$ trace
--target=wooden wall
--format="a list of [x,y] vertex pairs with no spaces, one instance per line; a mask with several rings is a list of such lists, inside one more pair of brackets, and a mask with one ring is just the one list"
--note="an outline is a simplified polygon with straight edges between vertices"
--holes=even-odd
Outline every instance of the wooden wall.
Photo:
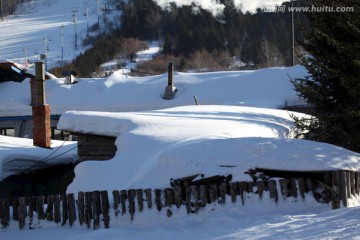
[[71,134],[78,136],[78,153],[80,161],[89,160],[107,160],[112,159],[115,155],[117,148],[115,144],[116,137],[101,136],[95,135],[89,135],[74,133]]

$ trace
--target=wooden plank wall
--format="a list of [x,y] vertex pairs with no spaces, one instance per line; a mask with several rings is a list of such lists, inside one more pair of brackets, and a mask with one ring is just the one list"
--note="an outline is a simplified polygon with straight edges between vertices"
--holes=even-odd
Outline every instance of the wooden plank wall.
[[[197,213],[208,204],[215,203],[224,204],[229,202],[242,205],[249,204],[246,199],[249,194],[256,194],[260,198],[268,197],[278,204],[279,198],[285,199],[289,197],[305,199],[306,193],[311,192],[315,198],[326,203],[332,202],[333,209],[339,208],[341,200],[344,206],[348,207],[348,199],[352,195],[358,195],[360,186],[359,172],[343,171],[335,171],[324,174],[324,182],[316,183],[310,179],[285,179],[251,182],[233,182],[216,184],[175,186],[171,188],[161,189],[143,189],[115,190],[110,193],[106,191],[79,192],[76,199],[74,194],[67,194],[46,196],[26,197],[10,200],[0,200],[0,219],[2,228],[7,228],[11,220],[17,221],[19,229],[32,228],[34,224],[43,221],[54,222],[62,226],[67,225],[73,226],[75,222],[90,229],[110,228],[110,219],[129,216],[132,220],[146,208],[165,212],[169,218],[172,214],[171,208],[184,206],[188,214]],[[314,190],[321,185],[325,191],[319,193]],[[109,196],[112,196],[112,206],[110,206]],[[114,213],[111,217],[110,212]]]
[[89,160],[108,160],[113,158],[114,157],[117,150],[115,143],[116,138],[114,137],[101,136],[93,135],[83,135],[75,133],[74,133],[78,138],[78,153],[80,161]]

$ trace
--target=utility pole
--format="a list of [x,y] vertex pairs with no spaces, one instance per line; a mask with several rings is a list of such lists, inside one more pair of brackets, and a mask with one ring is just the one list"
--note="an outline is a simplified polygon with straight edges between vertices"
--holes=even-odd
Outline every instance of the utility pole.
[[100,10],[100,0],[96,0],[97,2],[98,7],[97,8],[98,23],[98,27],[100,27],[100,16],[99,18]]
[[64,26],[63,24],[60,28],[61,32],[60,31],[61,43],[61,50],[62,54],[61,56],[62,62],[63,64],[64,56]]
[[84,14],[86,16],[87,20],[87,36],[89,36],[89,29],[88,16],[88,7],[86,7]]
[[294,15],[293,0],[291,0],[291,66],[295,66],[295,40],[294,23]]
[[78,11],[78,10],[75,6],[72,10],[72,15],[74,18],[74,27],[75,43],[75,48],[76,50],[78,46],[77,45],[77,31],[76,18],[76,14]]

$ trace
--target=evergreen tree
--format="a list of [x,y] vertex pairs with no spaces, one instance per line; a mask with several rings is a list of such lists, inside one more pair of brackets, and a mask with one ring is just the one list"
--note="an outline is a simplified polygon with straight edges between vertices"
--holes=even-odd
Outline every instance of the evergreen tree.
[[333,7],[334,11],[338,8],[354,7],[352,12],[318,12],[310,14],[310,21],[312,24],[312,30],[307,33],[304,47],[308,54],[303,59],[303,64],[311,75],[303,79],[297,79],[293,81],[295,89],[313,108],[308,113],[313,117],[295,119],[298,126],[304,130],[308,130],[307,138],[317,141],[321,141],[341,146],[356,151],[360,152],[360,36],[360,1],[313,0],[313,4],[320,7],[324,6]]

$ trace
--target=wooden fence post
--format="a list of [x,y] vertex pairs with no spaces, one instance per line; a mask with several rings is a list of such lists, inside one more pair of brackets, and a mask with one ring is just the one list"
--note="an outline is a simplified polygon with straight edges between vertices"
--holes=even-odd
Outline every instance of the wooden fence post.
[[221,183],[219,187],[220,191],[221,200],[220,202],[221,204],[225,204],[226,201],[227,187],[226,183]]
[[239,182],[239,193],[241,197],[242,205],[246,204],[245,203],[245,195],[244,197],[247,187],[246,182]]
[[85,192],[85,221],[86,223],[88,228],[90,228],[91,224],[91,221],[93,217],[92,199],[92,192]]
[[219,186],[216,184],[211,184],[210,187],[210,194],[209,192],[211,202],[214,202],[218,200],[219,194],[218,195],[219,191]]
[[19,205],[18,217],[19,225],[19,229],[22,230],[25,226],[25,221],[27,214],[26,197],[21,197],[18,199]]
[[162,193],[161,189],[155,189],[155,203],[158,210],[159,211],[161,211],[162,207],[161,197],[161,193]]
[[110,222],[109,210],[110,208],[109,202],[108,193],[107,191],[101,191],[101,205],[103,217],[104,223],[105,228],[109,228]]
[[12,202],[12,210],[13,208],[12,218],[13,220],[18,221],[18,217],[19,213],[18,212],[19,206],[18,199],[13,199]]
[[231,199],[232,203],[235,203],[236,201],[237,196],[239,192],[239,188],[238,184],[240,183],[236,182],[229,182],[229,186]]
[[84,192],[78,192],[78,216],[80,225],[82,226],[85,220],[85,211]]
[[8,201],[9,200],[3,199],[1,200],[0,201],[0,212],[1,224],[5,229],[9,225],[10,219],[10,209]]
[[288,196],[288,189],[287,184],[288,186],[288,180],[284,179],[280,179],[279,181],[282,197],[283,195],[283,199],[286,199]]
[[32,228],[33,220],[33,212],[35,211],[36,207],[36,197],[28,197],[28,210],[29,224],[29,228]]
[[125,190],[121,190],[120,193],[120,198],[122,209],[122,215],[126,214],[126,199],[128,198],[127,191]]
[[359,194],[360,192],[360,184],[359,173],[357,170],[355,173],[355,188],[356,194]]
[[145,191],[146,199],[148,207],[148,209],[151,209],[153,204],[152,197],[152,189],[146,189]]
[[175,203],[174,190],[171,188],[166,188],[164,191],[165,203],[165,207],[169,207],[173,204]]
[[76,219],[76,211],[75,202],[75,198],[73,193],[71,193],[67,195],[68,203],[68,208],[69,222],[70,226],[72,226]]
[[298,181],[300,196],[304,199],[305,199],[306,187],[305,179],[303,178],[299,178]]
[[132,222],[133,221],[135,212],[135,190],[133,189],[129,189],[131,190],[128,190],[129,208],[129,212],[131,217]]
[[100,191],[93,191],[92,194],[92,199],[93,217],[93,229],[98,229],[100,225],[100,215],[102,210],[101,209]]
[[180,205],[181,206],[183,201],[182,198],[182,187],[177,185],[174,188],[174,193],[175,203],[178,209],[179,207],[180,209]]
[[52,195],[48,195],[47,198],[47,206],[45,212],[45,216],[48,222],[49,221],[54,221],[53,209],[54,207],[54,199]]
[[356,185],[355,182],[355,172],[351,171],[350,174],[350,182],[351,188],[350,186],[351,191],[350,191],[352,195],[355,195],[356,194],[355,185]]
[[340,198],[343,202],[343,204],[346,208],[348,205],[348,194],[347,179],[347,175],[345,171],[339,171],[340,188],[341,194],[340,193]]
[[62,211],[62,222],[61,226],[64,226],[66,223],[68,219],[68,206],[67,197],[66,193],[65,193],[61,195]]
[[137,189],[136,191],[136,195],[138,206],[139,213],[140,212],[144,211],[143,210],[143,200],[144,202],[143,195],[143,190],[141,189]]
[[332,204],[332,209],[336,209],[340,208],[340,198],[341,194],[340,187],[340,178],[339,171],[332,171],[332,200],[331,198]]
[[347,197],[350,198],[351,196],[351,180],[350,171],[346,171],[347,185]]
[[261,199],[263,194],[264,188],[265,186],[264,181],[258,181],[254,184],[256,184],[258,191],[259,196]]
[[54,198],[54,222],[56,223],[60,223],[61,221],[60,203],[60,195],[55,195]]
[[276,185],[276,181],[274,180],[268,180],[268,186],[271,200],[273,198],[277,204],[278,198],[278,193]]
[[186,192],[185,191],[186,201],[186,207],[188,215],[190,213],[192,213],[191,204],[191,189],[187,182],[184,184],[186,188],[185,190]]
[[38,217],[38,220],[43,220],[45,219],[44,208],[44,196],[37,196],[36,199],[36,209]]

